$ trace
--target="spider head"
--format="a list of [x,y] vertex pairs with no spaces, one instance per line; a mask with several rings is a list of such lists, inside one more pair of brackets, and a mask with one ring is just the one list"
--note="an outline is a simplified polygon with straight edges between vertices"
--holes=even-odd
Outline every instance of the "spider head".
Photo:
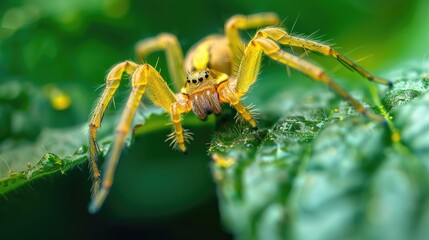
[[192,95],[193,93],[201,91],[205,89],[211,88],[215,88],[219,83],[227,79],[228,77],[227,75],[208,68],[201,70],[195,70],[189,73],[188,74],[186,80],[185,86],[182,89],[182,93],[189,94],[187,95]]
[[212,87],[216,84],[211,75],[211,73],[209,69],[205,69],[203,70],[196,70],[192,72],[188,73],[185,85],[181,92],[183,92],[187,94],[192,94],[201,90]]
[[182,89],[182,93],[187,94],[193,111],[200,119],[205,120],[209,114],[213,113],[218,114],[221,112],[221,106],[219,98],[217,91],[217,85],[228,78],[226,74],[224,74],[208,68],[203,70],[196,70],[188,74],[185,85]]
[[199,85],[203,83],[203,82],[207,82],[207,81],[210,77],[210,70],[208,69],[204,69],[206,70],[196,70],[192,72],[190,72],[187,76],[187,80],[186,78],[187,85]]

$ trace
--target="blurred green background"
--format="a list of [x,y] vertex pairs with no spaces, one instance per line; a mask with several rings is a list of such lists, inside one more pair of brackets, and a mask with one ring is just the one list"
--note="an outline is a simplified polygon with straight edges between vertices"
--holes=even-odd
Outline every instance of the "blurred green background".
[[[429,3],[424,0],[376,0],[316,1],[312,0],[294,1],[195,1],[69,0],[5,0],[0,3],[0,153],[3,159],[15,144],[26,144],[36,140],[43,129],[79,126],[87,121],[93,102],[97,99],[104,76],[112,65],[127,59],[134,59],[134,45],[138,40],[164,32],[170,32],[177,35],[185,51],[207,34],[222,32],[224,22],[235,13],[247,14],[274,10],[284,21],[286,28],[298,34],[319,36],[321,40],[334,43],[337,48],[353,59],[365,59],[359,64],[377,74],[407,63],[411,59],[424,61],[429,40],[428,22],[425,12],[429,7]],[[2,236],[20,238],[113,238],[137,236],[147,239],[179,239],[184,238],[229,239],[220,223],[215,190],[209,171],[210,158],[205,153],[213,132],[213,121],[189,127],[195,134],[187,156],[170,149],[164,141],[168,128],[138,136],[132,147],[123,154],[112,191],[100,214],[93,216],[88,215],[86,206],[89,200],[89,175],[85,165],[59,176],[46,178],[0,198],[0,228]],[[266,81],[260,81],[248,101],[263,105],[262,96],[270,95],[272,90],[287,91],[290,86],[301,88],[314,84],[311,80],[293,81],[287,77],[285,68],[267,61],[261,75]],[[169,81],[162,53],[155,54],[146,60],[153,65],[159,60],[158,68],[162,69],[163,76]],[[338,63],[319,56],[312,56],[313,60],[330,70],[337,69]],[[18,171],[19,166],[8,166],[0,158],[0,175],[12,170]],[[127,93],[127,84],[123,84],[115,102],[119,105]],[[54,104],[59,95],[70,99],[70,104]],[[37,162],[47,150],[40,148],[40,155],[28,156]],[[117,111],[111,107],[106,117],[113,117]],[[333,71],[339,75],[350,75],[347,71]],[[275,81],[269,76],[282,76]],[[355,84],[340,82],[345,86]]]

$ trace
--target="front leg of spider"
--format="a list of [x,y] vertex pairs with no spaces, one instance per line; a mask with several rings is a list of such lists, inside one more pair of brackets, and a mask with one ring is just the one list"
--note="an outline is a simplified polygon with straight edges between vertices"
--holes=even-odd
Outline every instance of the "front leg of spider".
[[[149,64],[144,64],[138,66],[132,75],[132,90],[122,113],[118,124],[115,131],[114,140],[107,160],[104,164],[104,169],[100,189],[94,195],[89,206],[89,212],[94,213],[99,210],[107,196],[114,179],[114,175],[122,149],[124,145],[127,136],[130,131],[132,122],[143,95],[146,92],[154,104],[163,107],[165,111],[172,115],[172,119],[176,120],[178,115],[187,111],[186,107],[175,107],[176,113],[171,113],[170,107],[174,106],[177,102],[175,96],[159,73]],[[175,133],[177,138],[181,137],[180,131],[181,127],[180,120],[174,125],[176,129]],[[181,142],[181,140],[177,140],[177,142]],[[182,146],[185,151],[184,144],[183,146]]]
[[174,129],[172,133],[168,135],[167,141],[171,141],[170,146],[181,151],[185,154],[188,152],[186,148],[185,143],[189,143],[192,138],[191,133],[185,130],[182,126],[180,114],[183,113],[189,112],[189,104],[186,96],[180,95],[178,97],[178,102],[173,103],[170,108],[170,114]]
[[241,96],[235,91],[233,82],[229,83],[221,84],[218,89],[220,97],[221,102],[225,102],[230,104],[231,105],[236,109],[237,113],[237,118],[241,118],[244,121],[248,122],[253,129],[257,129],[257,125],[255,119],[255,117],[250,110],[243,105],[240,101]]
[[106,77],[106,86],[97,103],[91,115],[89,126],[89,167],[91,171],[91,176],[93,181],[93,185],[91,190],[93,196],[98,192],[100,185],[100,181],[101,174],[97,165],[98,147],[96,142],[97,136],[97,129],[100,128],[104,113],[112,98],[120,84],[123,74],[131,75],[140,65],[130,61],[125,61],[112,67]]
[[[237,76],[237,83],[235,90],[239,96],[246,94],[249,88],[255,81],[260,68],[261,58],[263,53],[272,59],[285,65],[293,68],[307,75],[313,79],[322,82],[330,87],[346,100],[360,113],[378,122],[385,124],[386,120],[382,117],[366,110],[361,103],[356,100],[334,81],[328,75],[323,69],[301,58],[282,50],[278,44],[281,43],[287,45],[292,43],[282,39],[291,37],[285,31],[279,28],[267,28],[258,32],[255,36],[247,45],[240,63]],[[303,40],[299,40],[303,42],[301,47],[331,55],[342,61],[362,75],[373,81],[390,86],[392,82],[380,78],[376,78],[352,62],[341,55],[328,46],[322,45],[315,42],[309,43]]]

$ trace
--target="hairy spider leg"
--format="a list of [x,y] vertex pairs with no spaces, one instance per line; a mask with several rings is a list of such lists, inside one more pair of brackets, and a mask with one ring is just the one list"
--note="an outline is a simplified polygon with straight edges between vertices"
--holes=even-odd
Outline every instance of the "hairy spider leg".
[[97,164],[98,156],[98,148],[96,142],[97,130],[100,126],[106,109],[120,84],[120,82],[124,73],[131,75],[138,66],[136,63],[129,61],[125,61],[113,66],[107,75],[106,80],[106,86],[99,99],[92,113],[89,125],[89,152],[90,158],[89,165],[92,175],[93,185],[91,191],[93,196],[98,192],[100,183],[100,177],[101,175]]
[[114,141],[112,145],[112,149],[110,155],[105,164],[100,190],[96,192],[90,204],[89,209],[90,213],[97,212],[104,200],[108,193],[112,183],[113,179],[114,172],[116,168],[120,153],[134,116],[136,110],[139,105],[142,96],[145,90],[147,83],[147,70],[145,71],[147,65],[140,65],[134,72],[132,76],[132,91],[124,109],[121,116],[118,126],[117,125]]
[[354,107],[362,114],[379,122],[386,122],[383,118],[375,114],[366,111],[366,110],[359,102],[354,99],[342,88],[328,76],[324,70],[294,55],[282,50],[276,42],[270,39],[266,38],[258,32],[252,40],[248,44],[245,50],[239,69],[237,76],[237,84],[235,88],[235,91],[239,98],[245,94],[246,94],[250,86],[255,82],[260,66],[262,54],[263,52],[272,59],[300,71],[309,76],[313,79],[324,83],[329,86]]
[[139,41],[136,45],[135,49],[137,57],[137,59],[143,58],[149,55],[154,52],[159,51],[165,51],[169,73],[174,83],[174,91],[179,92],[182,86],[184,86],[186,79],[186,75],[184,71],[184,61],[183,52],[177,39],[174,35],[167,33],[161,33],[159,35]]
[[348,68],[357,72],[362,76],[368,79],[368,80],[387,85],[391,88],[393,84],[388,80],[377,77],[374,76],[364,69],[352,61],[341,54],[330,46],[323,44],[310,40],[290,35],[284,30],[280,28],[272,27],[268,27],[270,28],[263,29],[258,32],[258,36],[265,38],[270,38],[283,45],[286,45],[299,47],[320,53],[327,56],[330,56],[336,59]]
[[[131,128],[135,113],[145,92],[148,95],[150,100],[155,104],[162,107],[171,114],[173,120],[180,114],[190,110],[187,106],[183,106],[177,103],[175,96],[169,88],[167,84],[160,74],[149,64],[142,64],[134,72],[132,76],[132,90],[121,116],[121,117],[116,129],[114,141],[111,147],[110,154],[104,166],[104,173],[102,177],[101,186],[100,190],[94,196],[89,206],[89,212],[94,213],[98,211],[103,203],[109,191],[113,181],[114,175],[122,149],[124,145],[127,136]],[[176,121],[174,125],[178,143],[180,144],[180,139],[183,139],[183,130],[180,121]],[[170,113],[171,106],[176,106],[175,108],[176,112]],[[183,150],[185,150],[184,145],[183,146]]]
[[[161,33],[154,37],[142,40],[135,45],[136,53],[138,58],[147,56],[156,51],[165,51],[167,63],[170,75],[174,83],[175,91],[179,92],[186,82],[186,75],[184,69],[184,61],[183,52],[178,40],[173,34],[167,33]],[[172,140],[172,144],[183,152],[186,152],[185,142],[192,137],[186,134],[184,129],[182,127],[180,115],[181,113],[185,113],[190,111],[186,104],[187,98],[180,97],[182,104],[171,104],[176,101],[173,94],[169,89],[165,81],[153,83],[158,85],[156,88],[150,86],[148,93],[149,97],[155,105],[162,106],[166,112],[170,113],[174,128],[174,131],[169,136],[167,140]],[[158,97],[154,94],[151,93],[157,92]],[[154,91],[150,90],[154,88]]]
[[179,103],[175,103],[171,104],[170,111],[171,120],[173,124],[174,128],[174,130],[169,136],[168,140],[172,139],[172,143],[174,147],[179,149],[184,153],[186,153],[186,149],[185,142],[186,142],[191,139],[191,135],[188,133],[183,129],[181,121],[182,121],[180,114],[186,113],[190,111],[191,107],[187,104],[187,99],[185,107]]
[[240,114],[243,120],[247,121],[253,128],[256,128],[257,126],[253,116],[252,115],[247,108],[243,106],[243,105],[239,100],[240,98],[231,86],[231,83],[228,81],[221,83],[218,88],[218,91],[220,95],[219,97],[220,97],[221,102],[225,102],[229,103],[237,110],[238,114]]
[[[276,13],[257,13],[259,14],[245,15],[236,15],[228,19],[225,25],[225,33],[229,46],[232,58],[232,62],[231,71],[233,75],[237,74],[239,68],[242,62],[242,58],[246,45],[240,35],[240,31],[268,26],[279,25],[280,20]],[[232,80],[220,84],[218,92],[220,93],[220,98],[222,102],[228,102],[237,110],[238,114],[254,128],[256,128],[256,123],[252,115],[249,111],[239,100],[240,98],[230,86],[234,86],[236,82],[235,79],[230,79]]]
[[232,58],[232,73],[236,74],[241,61],[241,56],[242,56],[246,45],[240,36],[240,30],[243,30],[259,28],[266,26],[280,25],[280,21],[278,17],[275,13],[257,13],[259,14],[246,15],[236,15],[228,19],[225,25],[225,34],[228,40]]

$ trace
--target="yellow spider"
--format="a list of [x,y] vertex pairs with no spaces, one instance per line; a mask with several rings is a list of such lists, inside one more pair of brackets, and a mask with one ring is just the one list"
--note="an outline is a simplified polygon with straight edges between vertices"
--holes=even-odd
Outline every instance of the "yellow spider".
[[[142,98],[144,92],[154,104],[161,107],[170,114],[174,129],[170,136],[176,147],[185,153],[186,149],[185,143],[191,136],[182,128],[181,115],[192,111],[202,120],[206,119],[207,115],[221,113],[221,103],[228,103],[236,109],[239,115],[253,127],[256,127],[256,123],[249,111],[240,101],[257,78],[261,62],[262,53],[274,60],[302,72],[315,80],[320,81],[328,85],[361,113],[377,121],[384,121],[381,117],[369,112],[328,76],[323,69],[281,49],[279,45],[285,45],[299,47],[333,57],[371,81],[383,84],[391,85],[390,81],[375,77],[329,46],[310,40],[289,35],[285,30],[279,27],[281,21],[275,13],[262,13],[247,16],[237,15],[230,18],[225,25],[225,35],[211,35],[203,39],[193,46],[184,59],[179,43],[174,35],[163,33],[155,37],[140,41],[136,46],[137,55],[142,57],[161,50],[165,51],[170,74],[173,80],[175,90],[181,92],[174,94],[160,74],[149,64],[138,64],[131,61],[125,61],[113,66],[106,77],[106,86],[92,113],[89,126],[90,165],[93,179],[92,200],[89,206],[89,211],[93,213],[98,211],[103,203],[113,182],[114,174],[125,140],[130,130],[133,118]],[[96,140],[97,130],[100,126],[105,111],[121,81],[124,73],[131,75],[132,89],[116,129],[115,136],[102,178],[97,163],[97,147]],[[261,28],[249,42],[245,43],[240,37],[239,30]]]

